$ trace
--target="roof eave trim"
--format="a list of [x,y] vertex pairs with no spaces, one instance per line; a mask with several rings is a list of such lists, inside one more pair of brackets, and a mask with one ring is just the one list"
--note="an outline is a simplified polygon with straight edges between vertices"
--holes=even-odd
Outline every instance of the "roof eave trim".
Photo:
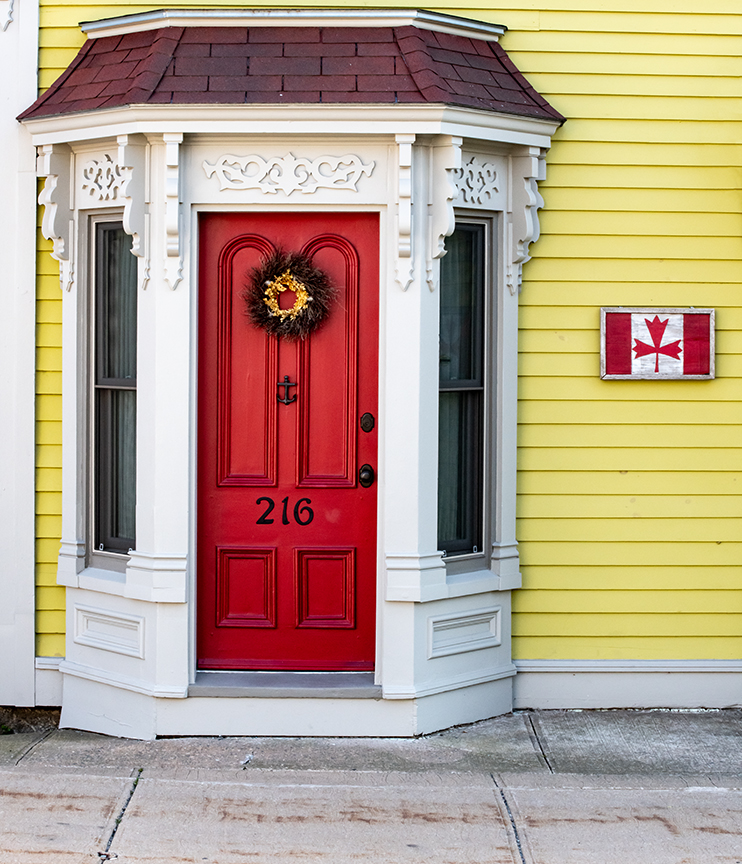
[[222,105],[217,113],[212,105],[134,105],[69,114],[32,118],[21,121],[30,131],[34,145],[81,142],[114,137],[119,134],[177,132],[185,134],[251,135],[386,136],[400,134],[451,134],[486,141],[549,147],[551,137],[561,125],[558,121],[440,104],[418,105],[398,104],[309,105],[299,102],[287,113],[285,105]]
[[94,21],[81,22],[80,26],[90,39],[147,31],[169,27],[274,27],[278,26],[305,27],[334,27],[338,26],[371,27],[397,27],[413,25],[419,28],[496,42],[508,29],[504,26],[426,10],[392,9],[201,9],[164,9],[150,12],[115,17]]

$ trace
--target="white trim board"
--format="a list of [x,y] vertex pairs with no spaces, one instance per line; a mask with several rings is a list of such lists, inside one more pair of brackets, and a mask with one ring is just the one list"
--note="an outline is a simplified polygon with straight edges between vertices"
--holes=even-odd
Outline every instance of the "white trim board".
[[514,660],[518,673],[514,680],[514,708],[542,709],[671,708],[718,708],[742,705],[742,660],[692,660]]
[[127,15],[81,23],[79,28],[91,38],[95,38],[154,30],[166,27],[277,27],[398,27],[414,25],[419,28],[491,41],[497,41],[508,29],[504,26],[426,10],[389,9],[170,9]]
[[3,191],[3,205],[0,215],[0,269],[3,275],[3,289],[0,295],[0,399],[6,419],[0,461],[0,595],[3,599],[0,615],[0,705],[27,706],[35,705],[35,588],[34,584],[35,488],[35,293],[36,197],[35,154],[28,131],[20,126],[14,117],[37,97],[38,2],[25,2],[17,6],[0,31],[0,78],[8,83],[0,105],[0,187]]

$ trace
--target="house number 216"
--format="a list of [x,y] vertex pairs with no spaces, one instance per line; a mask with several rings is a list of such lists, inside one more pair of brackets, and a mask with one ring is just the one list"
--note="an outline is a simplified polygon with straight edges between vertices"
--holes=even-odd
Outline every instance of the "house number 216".
[[[295,522],[300,525],[305,526],[312,522],[315,514],[310,506],[312,499],[302,498],[294,505],[293,514]],[[257,519],[256,524],[270,524],[274,523],[274,518],[268,518],[275,506],[274,500],[268,497],[260,497],[256,502],[256,504],[266,503],[266,508],[259,518]],[[282,501],[282,516],[281,521],[284,526],[290,524],[288,513],[289,499],[287,495]]]

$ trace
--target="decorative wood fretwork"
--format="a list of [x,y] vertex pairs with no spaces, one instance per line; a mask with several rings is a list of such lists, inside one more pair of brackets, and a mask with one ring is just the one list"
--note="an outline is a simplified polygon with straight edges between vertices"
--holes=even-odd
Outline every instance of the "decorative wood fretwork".
[[458,191],[457,204],[461,206],[489,207],[493,202],[494,195],[499,191],[497,183],[497,174],[494,164],[486,161],[479,156],[473,155],[465,159],[463,165],[457,169],[456,174]]
[[117,163],[121,168],[124,179],[120,192],[120,198],[124,204],[123,225],[124,231],[132,237],[132,252],[138,259],[138,286],[145,290],[150,279],[149,216],[148,209],[149,199],[146,164],[147,156],[147,144],[143,136],[129,135],[121,135],[117,137],[118,151]]
[[512,295],[520,291],[522,276],[522,265],[531,259],[528,251],[531,243],[536,241],[540,234],[538,215],[537,210],[545,204],[538,190],[538,181],[545,179],[545,152],[538,147],[524,147],[522,153],[510,157],[512,190],[510,197],[511,203],[508,209],[506,225],[506,248],[510,250],[506,268],[506,283]]
[[101,160],[92,159],[85,164],[82,169],[82,192],[87,194],[89,198],[99,202],[108,202],[115,201],[122,195],[122,191],[128,180],[130,172],[106,153]]
[[60,263],[60,284],[63,289],[69,291],[74,281],[74,235],[75,229],[70,191],[71,152],[66,144],[41,146],[38,151],[37,175],[45,178],[45,183],[38,200],[44,211],[41,230],[44,237],[53,242],[52,257]]
[[446,252],[444,240],[454,232],[455,224],[454,203],[459,193],[457,178],[460,174],[462,138],[441,136],[431,150],[431,179],[429,185],[429,203],[428,207],[430,232],[428,256],[426,262],[426,281],[431,292],[435,287],[434,261],[443,257]]
[[0,21],[2,21],[2,32],[6,31],[14,19],[14,10],[15,0],[0,0]]
[[182,279],[183,275],[183,260],[180,247],[180,208],[179,187],[180,183],[179,168],[180,145],[184,139],[182,133],[163,133],[163,139],[165,146],[165,232],[166,236],[165,277],[171,289],[175,289]]
[[398,256],[396,272],[396,280],[402,290],[406,291],[413,279],[412,228],[412,147],[416,136],[412,134],[401,134],[396,136],[396,140],[398,152],[398,193],[397,197],[398,211],[398,221],[397,225],[398,239]]
[[281,157],[264,158],[255,154],[240,156],[225,154],[213,163],[203,162],[203,170],[210,179],[215,174],[219,181],[221,190],[244,190],[255,189],[267,194],[283,193],[288,196],[295,192],[310,194],[320,189],[347,190],[357,191],[358,183],[363,176],[371,176],[376,162],[364,164],[358,156],[351,154],[341,156],[295,157],[291,152]]

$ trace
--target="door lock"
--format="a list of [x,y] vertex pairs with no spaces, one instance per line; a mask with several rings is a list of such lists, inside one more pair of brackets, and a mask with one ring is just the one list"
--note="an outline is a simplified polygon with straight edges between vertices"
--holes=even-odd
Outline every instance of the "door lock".
[[359,470],[359,482],[362,487],[367,488],[372,485],[375,479],[375,473],[373,467],[368,464],[364,464]]

